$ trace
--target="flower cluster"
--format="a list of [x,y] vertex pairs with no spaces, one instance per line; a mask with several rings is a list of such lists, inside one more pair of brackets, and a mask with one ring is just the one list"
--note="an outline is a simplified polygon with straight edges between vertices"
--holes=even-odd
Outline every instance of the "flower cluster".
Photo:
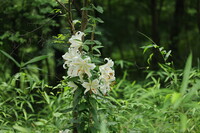
[[78,87],[77,83],[82,85],[81,86],[85,88],[84,95],[88,92],[92,93],[97,94],[101,92],[105,95],[110,89],[111,84],[115,79],[115,73],[113,69],[112,68],[114,64],[114,63],[111,59],[105,58],[105,61],[107,61],[107,63],[98,67],[93,63],[92,62],[90,56],[88,56],[86,52],[80,50],[83,44],[82,39],[82,35],[83,37],[84,33],[79,31],[68,40],[71,44],[66,53],[62,56],[65,61],[63,65],[64,69],[67,69],[67,73],[69,78],[77,77],[79,78],[77,82],[73,81],[68,81],[68,86],[73,88],[75,91]]

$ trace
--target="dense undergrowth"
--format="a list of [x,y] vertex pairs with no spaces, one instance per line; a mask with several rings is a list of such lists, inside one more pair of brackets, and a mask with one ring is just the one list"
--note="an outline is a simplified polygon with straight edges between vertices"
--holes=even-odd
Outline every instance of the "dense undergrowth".
[[[176,70],[166,65],[160,65],[161,69],[158,71],[148,71],[146,78],[142,81],[131,81],[127,80],[128,74],[125,70],[123,78],[118,78],[110,94],[105,97],[99,98],[98,105],[98,116],[101,120],[101,124],[100,128],[101,132],[151,132],[198,132],[200,129],[200,122],[199,113],[200,109],[199,100],[200,72],[198,68],[192,68],[192,56],[190,55],[183,70]],[[5,81],[1,79],[0,84],[0,132],[4,133],[8,132],[59,132],[59,131],[71,128],[73,122],[71,110],[72,110],[72,97],[71,88],[68,87],[65,80],[61,81],[57,86],[49,86],[32,73],[25,72],[22,71],[12,76],[9,80]]]
[[[191,132],[198,133],[200,130],[200,119],[199,115],[200,111],[200,98],[199,94],[200,84],[200,71],[199,67],[192,67],[192,54],[189,55],[185,64],[185,68],[177,69],[173,66],[173,62],[167,62],[171,54],[171,51],[167,52],[164,48],[157,45],[149,38],[141,32],[142,35],[146,37],[153,43],[143,47],[145,55],[149,52],[147,61],[149,65],[139,72],[143,76],[131,75],[131,71],[137,71],[133,65],[134,63],[121,59],[115,62],[115,67],[120,66],[124,68],[114,70],[120,70],[120,74],[122,73],[123,77],[116,75],[116,82],[111,84],[113,87],[109,94],[103,93],[106,96],[87,93],[85,96],[80,84],[74,94],[73,89],[66,84],[70,81],[79,81],[76,75],[69,80],[66,73],[60,67],[63,61],[60,61],[61,55],[57,55],[49,49],[44,48],[46,55],[33,57],[32,51],[27,48],[21,50],[27,52],[27,54],[32,53],[32,59],[25,62],[29,56],[24,59],[14,59],[24,57],[25,55],[14,54],[14,56],[4,49],[0,50],[1,61],[0,70],[4,73],[0,73],[0,133],[11,133],[15,132],[30,133],[76,133],[74,127],[79,128],[83,132],[120,133],[168,133]],[[101,34],[98,30],[97,24],[104,22],[98,17],[92,17],[97,13],[103,13],[103,7],[92,5],[81,9],[83,14],[88,11],[92,11],[89,15],[85,14],[86,20],[82,16],[82,22],[70,19],[71,31],[75,33],[75,28],[81,29],[86,34],[85,41],[81,43],[80,53],[88,53],[96,63],[100,63],[96,60],[101,54],[100,48],[102,48],[101,43],[98,38]],[[56,50],[60,49],[64,50],[59,44],[68,44],[68,37],[71,36],[70,33],[54,36]],[[51,83],[58,71],[65,76],[58,82]],[[156,60],[157,64],[152,63],[157,51],[162,59],[163,64]],[[11,33],[6,32],[2,40],[10,36]],[[114,76],[113,64],[109,68],[113,71],[109,76]],[[139,77],[141,80],[133,80],[129,77]],[[81,113],[80,117],[74,116],[76,112]],[[151,70],[155,64],[157,70]],[[16,40],[10,37],[11,42]],[[99,73],[96,73],[95,78],[97,78]],[[55,12],[61,12],[60,9]],[[42,29],[47,33],[49,31]],[[34,51],[40,51],[40,48]],[[92,110],[95,115],[91,114]],[[22,39],[21,42],[26,43]],[[150,53],[149,49],[153,49]],[[69,2],[69,9],[71,3]],[[66,56],[65,62],[68,58]],[[57,64],[59,67],[55,67]],[[91,73],[94,75],[94,71]]]

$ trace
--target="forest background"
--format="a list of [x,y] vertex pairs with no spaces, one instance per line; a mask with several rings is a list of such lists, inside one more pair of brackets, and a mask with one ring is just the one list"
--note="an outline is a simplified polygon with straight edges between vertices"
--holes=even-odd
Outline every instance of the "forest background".
[[[99,19],[96,28],[97,34],[94,38],[105,47],[100,51],[103,57],[111,57],[115,62],[115,75],[117,79],[109,98],[111,101],[105,108],[112,107],[111,112],[101,118],[108,122],[103,126],[102,131],[108,131],[127,132],[136,131],[140,132],[148,130],[157,132],[162,131],[184,132],[191,131],[195,132],[200,130],[199,124],[199,116],[197,117],[199,110],[199,83],[200,74],[199,70],[200,64],[199,60],[200,38],[200,0],[106,0],[90,0],[94,7],[99,7],[91,15]],[[54,0],[6,0],[0,2],[0,83],[0,128],[3,131],[20,131],[27,132],[31,130],[40,131],[57,131],[67,129],[66,121],[69,121],[70,114],[62,112],[65,107],[70,104],[70,95],[60,85],[67,72],[63,67],[63,61],[62,56],[66,51],[68,47],[68,40],[71,36],[71,32],[65,15],[62,11],[60,5]],[[81,20],[81,15],[83,2],[73,0],[72,5],[72,15],[74,19]],[[69,1],[61,0],[67,6]],[[64,100],[67,96],[67,102]]]

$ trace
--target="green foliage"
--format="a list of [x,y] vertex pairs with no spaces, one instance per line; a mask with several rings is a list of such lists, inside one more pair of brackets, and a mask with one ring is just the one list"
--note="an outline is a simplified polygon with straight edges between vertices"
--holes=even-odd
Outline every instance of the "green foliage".
[[107,127],[109,131],[124,132],[183,132],[199,132],[199,119],[198,115],[199,111],[199,97],[198,92],[200,80],[199,82],[199,70],[191,69],[191,54],[187,61],[186,66],[184,71],[173,71],[173,73],[170,69],[166,69],[173,75],[176,75],[177,79],[175,78],[165,80],[169,75],[160,75],[160,73],[165,72],[162,70],[155,74],[150,76],[150,79],[141,83],[131,82],[125,79],[126,77],[118,82],[113,90],[113,97],[111,101],[107,101],[107,106],[104,105],[107,111],[102,114],[106,114]]
[[[151,9],[149,1],[137,1],[129,0],[121,1],[117,0],[107,1],[96,1],[88,6],[78,9],[81,3],[77,3],[76,8],[72,4],[72,10],[73,16],[77,17],[78,22],[73,25],[80,29],[80,17],[78,11],[87,10],[89,22],[87,27],[84,31],[86,34],[83,49],[88,52],[96,55],[91,59],[94,63],[102,63],[97,60],[101,53],[106,57],[112,56],[116,60],[117,76],[117,80],[110,94],[104,97],[91,97],[90,94],[83,95],[84,88],[76,90],[74,95],[66,83],[68,81],[76,81],[77,79],[69,79],[65,77],[61,80],[63,75],[67,75],[62,71],[62,65],[61,56],[67,47],[70,31],[68,27],[66,28],[66,20],[65,16],[58,7],[57,3],[53,0],[7,0],[0,3],[0,12],[1,16],[0,21],[1,28],[0,35],[0,122],[0,133],[12,133],[16,132],[33,133],[47,133],[63,131],[67,129],[72,130],[74,125],[80,126],[78,132],[98,132],[107,133],[118,132],[122,133],[137,132],[153,132],[157,133],[168,132],[194,132],[198,133],[200,130],[200,119],[199,115],[200,111],[199,97],[200,81],[200,72],[199,67],[191,67],[198,63],[199,51],[199,44],[198,23],[190,20],[197,18],[198,14],[196,3],[185,2],[185,12],[183,13],[184,19],[179,19],[182,25],[177,26],[181,28],[178,34],[173,36],[173,21],[168,21],[171,17],[175,15],[176,1],[165,2],[157,1],[158,9],[160,17],[158,26],[160,39],[160,43],[156,44],[148,36],[148,40],[140,36],[137,31],[147,34],[151,34],[151,20],[153,17],[149,14]],[[165,62],[159,64],[159,69],[155,71],[146,69],[145,56],[149,65],[153,56],[157,56],[151,51],[154,48],[158,50]],[[168,49],[172,46],[176,46],[176,49],[165,50],[164,46]],[[170,58],[174,58],[178,65],[174,65]],[[189,55],[185,64],[186,57],[190,50],[194,53]],[[65,5],[69,1],[62,0]],[[102,51],[102,44],[104,44],[104,50]],[[139,49],[142,46],[143,52]],[[141,80],[134,80],[139,77]],[[47,80],[50,76],[52,80]],[[172,42],[177,39],[176,43]]]
[[[57,131],[57,132],[61,129],[66,128],[66,123],[68,123],[70,114],[68,113],[69,111],[65,108],[71,103],[68,103],[72,100],[71,95],[68,90],[69,89],[66,85],[62,83],[54,87],[46,85],[43,81],[39,80],[36,75],[31,75],[24,73],[18,73],[12,77],[8,83],[2,81],[0,85],[1,90],[0,99],[0,120],[1,118],[0,125],[0,130],[5,131],[36,132],[42,132]],[[48,90],[53,89],[60,89],[65,88],[66,90],[62,90],[62,94],[55,94]]]

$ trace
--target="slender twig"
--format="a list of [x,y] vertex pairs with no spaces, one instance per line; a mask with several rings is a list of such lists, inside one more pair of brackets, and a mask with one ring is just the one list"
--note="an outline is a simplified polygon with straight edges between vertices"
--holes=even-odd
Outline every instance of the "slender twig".
[[73,34],[75,34],[75,30],[72,20],[71,7],[71,0],[69,0],[69,4],[68,2],[69,6],[68,5],[69,9],[67,9],[65,5],[61,2],[58,0],[56,0],[59,5],[63,8],[67,16],[67,22],[69,23],[71,32]]
[[[92,28],[91,39],[91,41],[93,41],[95,36],[95,32],[96,24],[94,24]],[[91,51],[93,54],[93,45],[91,45]]]
[[[85,30],[88,22],[88,11],[87,10],[83,10],[82,12],[82,16],[81,29],[82,32]],[[83,7],[87,7],[88,5],[88,0],[84,0],[83,3]]]
[[92,30],[91,37],[92,42],[94,39],[94,37],[96,25],[94,25]]
[[66,13],[69,12],[69,11],[63,3],[58,0],[55,1],[64,9]]

